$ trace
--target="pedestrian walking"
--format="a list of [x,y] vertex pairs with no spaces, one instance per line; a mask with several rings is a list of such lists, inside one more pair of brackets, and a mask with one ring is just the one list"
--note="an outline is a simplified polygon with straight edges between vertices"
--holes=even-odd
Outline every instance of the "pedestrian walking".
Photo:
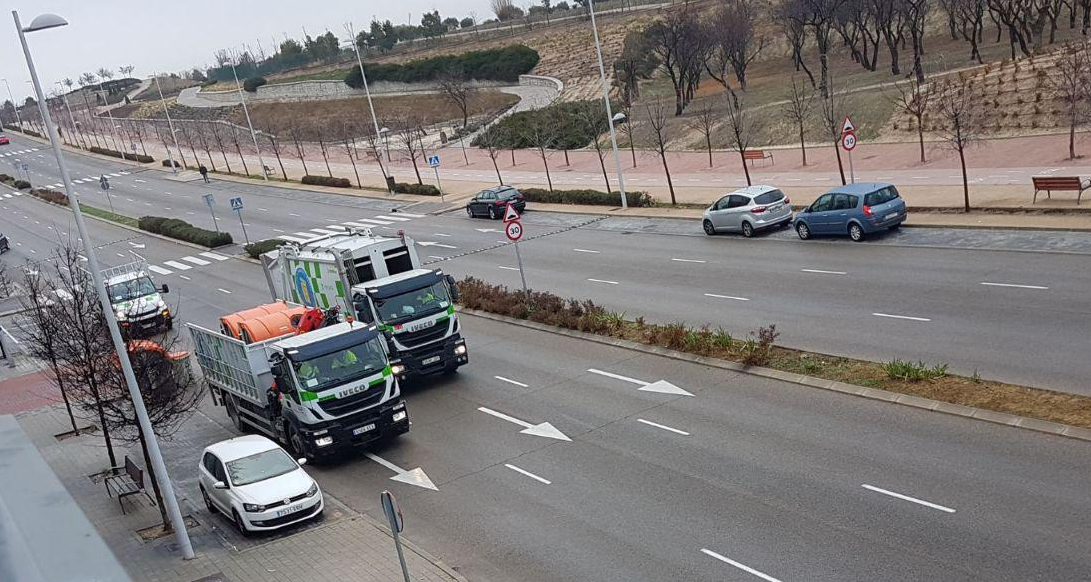
[[208,176],[208,171],[207,167],[202,164],[199,167],[199,171],[205,183],[210,183]]

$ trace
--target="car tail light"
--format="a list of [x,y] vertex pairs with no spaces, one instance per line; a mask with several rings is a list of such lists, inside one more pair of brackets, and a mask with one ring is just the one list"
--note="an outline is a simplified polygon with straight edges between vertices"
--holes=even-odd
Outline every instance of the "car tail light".
[[872,216],[873,214],[871,207],[867,205],[864,205],[862,209],[865,216]]
[[754,214],[759,214],[765,212],[767,208],[764,206],[759,206],[751,209],[750,212]]
[[787,197],[786,196],[783,200],[783,204],[785,205],[789,205],[790,203],[790,199]]

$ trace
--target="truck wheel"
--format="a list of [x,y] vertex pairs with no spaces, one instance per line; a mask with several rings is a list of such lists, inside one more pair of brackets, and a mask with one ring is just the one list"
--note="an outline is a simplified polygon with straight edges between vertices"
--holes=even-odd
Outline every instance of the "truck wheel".
[[243,433],[249,433],[249,426],[241,420],[241,415],[238,409],[237,404],[233,395],[227,394],[225,397],[225,407],[230,419],[237,430]]

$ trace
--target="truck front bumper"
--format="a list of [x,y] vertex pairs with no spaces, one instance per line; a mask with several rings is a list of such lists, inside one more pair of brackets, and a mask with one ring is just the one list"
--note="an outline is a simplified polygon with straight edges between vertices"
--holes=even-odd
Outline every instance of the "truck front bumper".
[[119,320],[119,325],[122,331],[132,337],[141,337],[151,335],[163,329],[170,329],[172,326],[172,316],[168,310],[164,309],[154,314],[145,316],[138,319],[131,319]]
[[399,397],[374,408],[363,410],[358,413],[302,431],[304,447],[309,455],[318,458],[328,458],[357,447],[365,447],[379,441],[399,435],[409,431],[409,420],[405,401]]
[[434,374],[453,370],[462,365],[468,363],[468,350],[465,340],[457,333],[443,341],[405,350],[399,350],[397,356],[406,368],[405,376],[410,377]]

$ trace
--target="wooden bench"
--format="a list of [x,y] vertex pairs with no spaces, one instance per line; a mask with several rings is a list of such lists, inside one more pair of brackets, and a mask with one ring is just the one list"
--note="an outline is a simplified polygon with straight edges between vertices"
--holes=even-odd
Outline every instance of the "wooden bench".
[[763,150],[747,150],[743,152],[743,160],[750,160],[752,167],[755,160],[770,160],[771,163],[774,163],[772,152],[768,152]]
[[[106,488],[109,496],[116,496],[124,515],[126,511],[122,501],[126,497],[137,494],[143,493],[154,506],[155,502],[144,488],[144,471],[139,467],[126,455],[123,466],[111,467],[112,474],[105,478]],[[122,468],[124,472],[118,473]]]
[[1077,206],[1080,202],[1083,191],[1091,187],[1091,179],[1087,180],[1082,180],[1077,176],[1070,176],[1068,177],[1032,177],[1033,184],[1035,189],[1034,196],[1032,203],[1036,202],[1038,192],[1043,190],[1047,192],[1047,198],[1050,198],[1051,190],[1066,191],[1077,191]]

